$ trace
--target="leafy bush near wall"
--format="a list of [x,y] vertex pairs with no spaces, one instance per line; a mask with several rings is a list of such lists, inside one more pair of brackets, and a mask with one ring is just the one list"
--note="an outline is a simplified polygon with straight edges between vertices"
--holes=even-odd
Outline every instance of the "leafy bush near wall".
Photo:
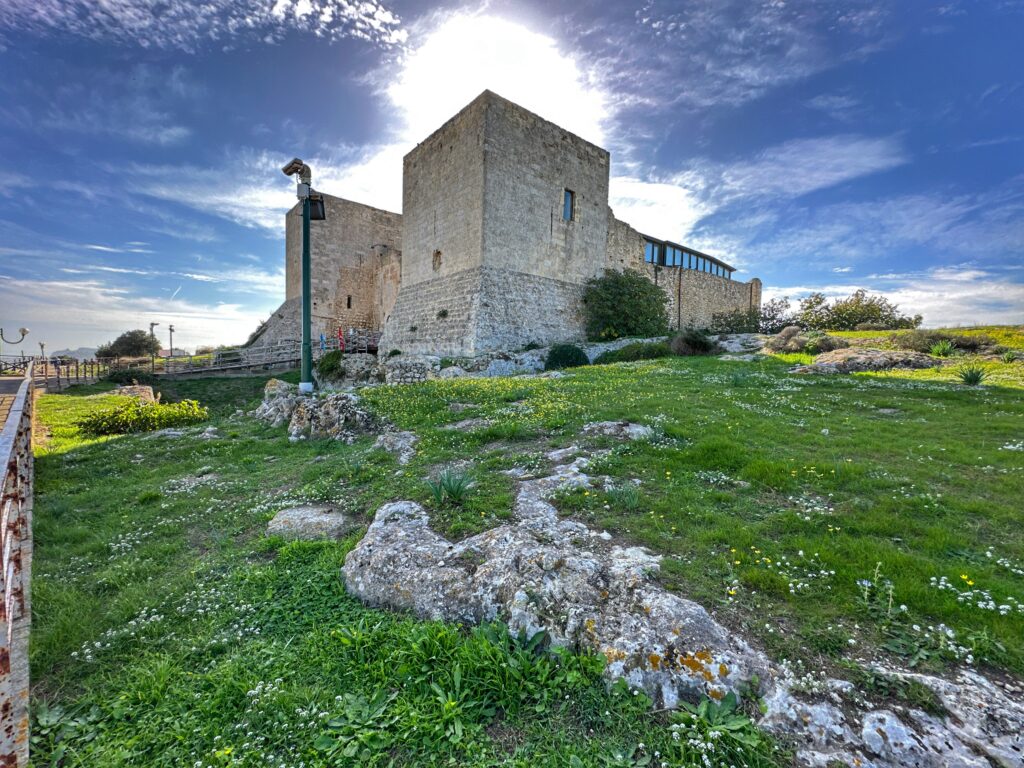
[[669,343],[670,350],[673,354],[681,356],[710,355],[721,351],[719,345],[703,330],[690,328],[683,331],[673,338]]
[[343,358],[343,353],[339,350],[334,350],[323,355],[316,363],[316,369],[319,374],[326,378],[339,378],[344,376],[344,368],[342,364]]
[[756,309],[736,310],[731,312],[714,314],[708,330],[713,333],[753,333],[776,334],[795,321],[787,298],[771,299]]
[[555,370],[566,368],[584,366],[589,364],[589,359],[584,351],[578,346],[571,344],[559,344],[551,347],[548,353],[545,364],[545,370]]
[[627,345],[619,349],[606,351],[595,359],[595,364],[603,364],[669,357],[672,353],[668,344],[664,342],[639,342]]
[[192,424],[206,420],[209,416],[208,409],[202,406],[196,400],[184,400],[180,402],[168,404],[158,403],[145,403],[135,398],[128,398],[125,402],[110,409],[93,413],[75,423],[84,433],[95,436],[135,433]]
[[642,274],[631,270],[607,270],[602,277],[592,279],[586,284],[583,296],[585,325],[588,339],[596,341],[635,336],[646,337],[662,335],[668,331],[667,298],[663,290]]

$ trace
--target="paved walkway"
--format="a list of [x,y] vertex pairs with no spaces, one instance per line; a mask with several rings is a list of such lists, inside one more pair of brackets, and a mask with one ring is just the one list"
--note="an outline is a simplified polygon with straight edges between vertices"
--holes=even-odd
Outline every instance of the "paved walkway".
[[21,377],[0,377],[0,429],[5,422],[21,383],[25,380]]

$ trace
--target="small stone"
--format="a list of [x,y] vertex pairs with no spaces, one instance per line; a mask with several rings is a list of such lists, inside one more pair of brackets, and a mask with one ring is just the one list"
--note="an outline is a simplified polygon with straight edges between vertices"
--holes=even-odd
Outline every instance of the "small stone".
[[320,539],[340,539],[356,527],[354,522],[350,521],[346,515],[330,506],[309,505],[290,508],[279,511],[268,524],[267,535],[293,539],[309,540]]

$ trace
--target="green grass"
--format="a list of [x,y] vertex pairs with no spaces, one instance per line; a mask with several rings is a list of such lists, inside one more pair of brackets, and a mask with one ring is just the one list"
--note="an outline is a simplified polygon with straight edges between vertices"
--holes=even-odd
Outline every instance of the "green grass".
[[[955,327],[930,329],[954,335],[972,336],[983,335],[989,336],[999,345],[1017,349],[1024,349],[1024,326],[1014,326],[995,325],[989,326]],[[861,339],[877,339],[885,341],[894,333],[899,334],[907,333],[907,331],[827,331],[832,335],[844,338]]]
[[[669,718],[646,712],[642,698],[604,689],[598,659],[549,653],[493,631],[471,631],[369,609],[345,594],[338,570],[353,541],[288,545],[261,535],[273,512],[295,501],[331,501],[367,524],[381,502],[409,498],[427,505],[437,529],[454,538],[495,526],[511,515],[513,482],[501,471],[516,466],[544,471],[543,451],[578,442],[580,425],[590,420],[629,419],[656,427],[655,440],[621,445],[600,438],[587,445],[613,449],[591,469],[614,480],[609,489],[560,495],[561,512],[664,554],[662,583],[700,602],[778,659],[848,677],[854,659],[875,653],[900,664],[940,670],[969,652],[980,666],[1024,673],[1024,613],[988,611],[930,583],[944,576],[958,591],[986,589],[999,604],[1024,595],[1024,540],[1019,505],[1024,489],[1021,381],[996,369],[980,388],[955,383],[947,369],[842,377],[789,375],[787,359],[748,364],[705,358],[670,359],[578,368],[565,378],[459,379],[362,390],[368,405],[420,438],[418,456],[404,468],[365,437],[351,446],[327,441],[299,441],[233,413],[254,404],[265,378],[179,380],[163,385],[164,400],[195,398],[208,407],[221,440],[132,436],[88,440],[75,431],[74,420],[111,402],[101,385],[39,399],[39,428],[51,436],[37,454],[32,656],[38,765],[92,766],[267,765],[640,765],[637,743],[673,756]],[[434,502],[427,480],[449,465],[471,475],[475,484],[459,504]],[[866,694],[926,706],[920,691],[864,677]],[[766,743],[734,764],[784,763]],[[477,416],[495,424],[466,433],[442,427]],[[952,627],[963,651],[943,645],[927,627]],[[674,753],[674,764],[693,764],[697,755]]]

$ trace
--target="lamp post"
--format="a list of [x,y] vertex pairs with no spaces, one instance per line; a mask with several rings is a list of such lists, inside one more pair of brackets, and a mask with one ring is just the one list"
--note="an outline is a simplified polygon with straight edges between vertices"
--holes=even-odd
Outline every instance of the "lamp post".
[[149,324],[149,328],[151,337],[156,338],[155,335],[154,328],[160,324],[159,322],[150,322]]
[[315,193],[311,186],[311,169],[300,158],[295,158],[281,169],[286,176],[298,176],[297,187],[297,196],[302,202],[301,309],[301,365],[299,391],[303,393],[313,393],[312,369],[310,245],[310,220],[325,220],[325,208],[322,195]]
[[174,328],[173,324],[169,324],[168,328],[169,332],[169,347],[170,345],[169,354],[169,358],[174,358],[173,338]]
[[2,357],[3,351],[3,343],[18,344],[30,333],[28,328],[23,327],[19,328],[20,338],[17,340],[7,340],[1,327],[0,329],[0,357]]

